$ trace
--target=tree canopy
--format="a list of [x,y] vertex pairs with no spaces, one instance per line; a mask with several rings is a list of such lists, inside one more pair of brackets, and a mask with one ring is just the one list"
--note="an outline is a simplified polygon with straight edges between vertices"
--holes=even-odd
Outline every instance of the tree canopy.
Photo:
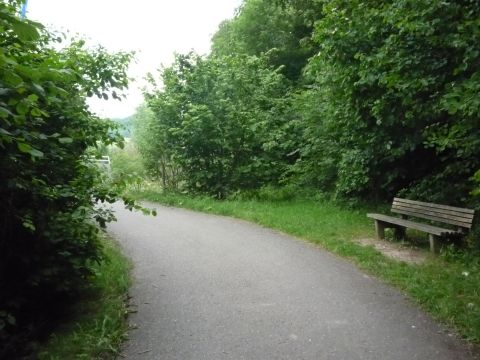
[[[206,58],[191,54],[177,56],[174,64],[162,72],[162,88],[155,88],[147,94],[148,104],[154,115],[153,121],[148,122],[149,140],[144,136],[148,147],[141,146],[148,154],[148,158],[158,158],[167,153],[171,163],[180,166],[186,186],[193,191],[205,192],[221,198],[235,190],[257,188],[263,184],[278,183],[282,174],[295,158],[287,156],[295,147],[295,123],[290,117],[288,101],[283,95],[289,90],[289,83],[281,73],[270,68],[263,58],[245,55],[233,56],[211,56]],[[156,148],[152,144],[162,145]]]
[[[357,196],[378,194],[383,198],[390,197],[399,192],[415,197],[458,204],[467,201],[471,187],[469,179],[480,166],[479,107],[478,95],[479,53],[477,49],[479,5],[475,2],[456,3],[439,1],[394,1],[385,3],[358,1],[330,1],[323,6],[323,17],[316,23],[313,39],[320,47],[319,53],[310,59],[306,72],[314,79],[315,88],[311,90],[319,100],[318,119],[308,125],[314,131],[326,132],[326,136],[334,138],[338,159],[336,192]],[[325,149],[321,147],[317,150],[323,153]]]
[[298,80],[301,74],[302,69],[306,64],[309,57],[313,55],[314,49],[310,40],[315,16],[320,7],[313,4],[307,5],[302,3],[288,4],[281,6],[275,2],[260,0],[251,0],[244,2],[233,19],[224,21],[212,38],[212,54],[217,55],[265,55],[270,65],[276,68],[282,67],[282,73],[291,80]]
[[475,206],[473,174],[480,168],[479,79],[480,54],[478,50],[480,7],[474,0],[461,2],[394,0],[388,2],[329,0],[306,1],[302,0],[245,0],[234,18],[223,22],[212,40],[212,54],[203,58],[192,55],[178,56],[175,64],[163,70],[161,80],[165,87],[158,87],[147,95],[148,105],[153,111],[152,123],[162,124],[158,131],[168,139],[168,148],[173,150],[189,187],[210,193],[229,193],[271,184],[290,183],[314,189],[341,198],[357,200],[387,200],[398,194],[414,198],[452,204]]

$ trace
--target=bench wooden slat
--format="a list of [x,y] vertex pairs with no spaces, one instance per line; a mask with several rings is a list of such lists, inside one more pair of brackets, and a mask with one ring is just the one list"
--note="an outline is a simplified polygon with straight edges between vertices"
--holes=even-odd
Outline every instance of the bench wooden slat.
[[472,209],[463,208],[455,207],[444,205],[423,202],[406,199],[400,198],[394,198],[394,201],[402,202],[406,203],[419,205],[426,206],[433,208],[447,210],[451,210],[459,212],[473,215],[475,211]]
[[453,237],[453,235],[465,235],[467,229],[471,229],[474,216],[474,210],[443,205],[423,202],[399,198],[394,198],[392,205],[391,212],[399,214],[433,221],[448,225],[454,225],[458,228],[454,230],[417,222],[403,218],[394,217],[381,214],[367,214],[368,217],[375,219],[375,228],[378,239],[385,239],[385,228],[394,228],[397,236],[405,236],[405,228],[415,229],[429,234],[430,250],[436,254],[440,248],[439,239],[442,237]]
[[459,222],[451,220],[446,220],[435,217],[422,214],[415,213],[410,211],[396,210],[395,212],[400,214],[407,215],[434,221],[437,221],[450,224],[452,225],[456,225],[461,227],[469,229],[471,228],[471,224]]
[[472,219],[467,219],[465,218],[448,215],[433,212],[415,208],[411,208],[402,206],[394,205],[391,210],[392,212],[426,219],[430,220],[435,221],[446,223],[463,227],[470,229],[472,225]]
[[445,235],[458,233],[457,231],[449,229],[442,228],[426,224],[422,224],[407,220],[389,216],[381,214],[367,214],[367,217],[387,223],[401,226],[421,231],[438,236],[443,236]]
[[441,214],[445,215],[449,215],[466,219],[471,220],[472,220],[474,216],[473,212],[472,214],[468,213],[451,210],[433,208],[431,207],[417,204],[413,204],[407,203],[402,201],[394,200],[392,205],[392,209],[395,206],[401,206],[407,208],[417,209],[423,211]]

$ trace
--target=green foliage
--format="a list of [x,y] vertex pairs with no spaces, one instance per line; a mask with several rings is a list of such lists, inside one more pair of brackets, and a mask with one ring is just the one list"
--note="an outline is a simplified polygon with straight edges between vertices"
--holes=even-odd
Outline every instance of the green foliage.
[[17,343],[35,334],[38,324],[46,321],[56,307],[75,292],[79,286],[92,276],[91,264],[101,260],[100,244],[97,239],[98,228],[90,220],[95,219],[102,226],[114,216],[100,206],[93,206],[98,202],[113,202],[117,197],[117,190],[106,183],[86,153],[87,148],[121,141],[113,123],[96,118],[87,109],[86,98],[94,94],[100,97],[119,97],[115,91],[125,88],[128,82],[126,71],[131,55],[126,53],[109,54],[103,48],[87,49],[83,41],[73,41],[61,50],[54,43],[63,40],[44,30],[42,26],[16,17],[19,1],[0,2],[0,149],[0,323],[0,357],[14,357],[24,349]]
[[131,188],[136,189],[140,188],[144,182],[146,176],[146,172],[142,162],[142,158],[133,142],[127,140],[123,148],[113,146],[109,148],[108,153],[110,157],[111,165],[110,175],[114,182],[125,182],[127,192]]
[[[133,138],[142,159],[143,165],[149,177],[156,179],[160,179],[164,189],[171,190],[177,190],[180,178],[180,168],[174,156],[174,152],[169,142],[168,131],[170,124],[165,121],[168,117],[174,115],[170,112],[162,113],[162,121],[157,121],[151,109],[143,103],[137,110],[133,118]],[[164,111],[170,111],[174,109],[164,109]]]
[[113,122],[119,125],[119,129],[118,130],[121,136],[125,138],[130,138],[132,135],[132,130],[133,126],[132,121],[132,116],[129,116],[129,117],[117,119],[112,119]]
[[274,2],[266,0],[247,0],[241,5],[235,18],[222,22],[212,40],[212,52],[216,55],[265,55],[270,65],[282,68],[282,73],[291,80],[296,80],[300,77],[301,71],[314,51],[312,44],[309,40],[313,29],[313,22],[322,7],[313,3],[307,4],[300,3],[279,5]]
[[473,195],[478,196],[480,195],[480,170],[479,170],[474,174],[473,181],[474,181],[476,185],[473,191]]
[[130,283],[130,277],[129,272],[131,265],[127,259],[122,255],[120,247],[109,238],[102,238],[103,249],[102,262],[92,265],[92,270],[96,275],[89,287],[84,291],[80,295],[68,310],[69,315],[53,332],[46,343],[41,346],[37,353],[38,359],[45,360],[58,360],[75,358],[82,359],[114,359],[120,353],[120,346],[125,338],[127,327],[126,315],[128,311],[126,302]]
[[148,169],[159,170],[161,164],[177,168],[188,189],[218,196],[255,193],[261,188],[286,184],[315,189],[327,197],[352,203],[364,201],[390,201],[395,195],[434,202],[480,209],[475,182],[471,180],[480,167],[480,53],[478,49],[480,6],[475,0],[462,2],[395,0],[386,2],[331,0],[245,0],[234,18],[223,22],[212,40],[212,54],[206,58],[179,54],[173,66],[163,70],[161,82],[146,98],[153,113],[144,127],[143,142],[137,142]]
[[120,178],[129,174],[141,177],[145,176],[144,175],[144,169],[142,165],[141,158],[135,147],[133,143],[127,142],[123,148],[115,147],[111,148],[109,152],[111,160],[111,175],[115,178]]
[[[147,147],[140,145],[141,152],[151,150],[147,158],[159,158],[158,154],[168,149],[171,162],[181,167],[182,178],[189,190],[203,192],[222,197],[237,190],[257,188],[265,184],[278,183],[287,166],[296,159],[290,155],[296,147],[296,124],[289,111],[288,103],[283,96],[289,89],[288,83],[280,73],[268,67],[264,59],[253,56],[228,56],[203,58],[193,54],[177,56],[175,63],[162,71],[163,86],[147,94],[148,104],[155,117],[149,122]],[[154,144],[158,144],[160,152],[156,150]]]
[[298,198],[302,193],[297,187],[289,185],[285,186],[278,187],[278,186],[267,185],[262,187],[258,189],[246,191],[238,191],[230,196],[228,200],[248,200],[273,201],[289,201]]
[[[336,0],[325,3],[322,17],[316,24],[314,39],[320,47],[319,53],[311,59],[307,71],[315,85],[310,91],[320,102],[317,115],[306,114],[309,132],[319,139],[331,138],[335,141],[338,163],[334,186],[339,195],[356,197],[377,194],[382,198],[390,197],[404,188],[403,195],[455,204],[465,204],[471,189],[468,180],[480,164],[480,137],[478,92],[480,84],[478,63],[480,58],[477,43],[480,8],[477,2],[411,1],[405,0],[386,3]],[[330,157],[330,142],[308,140],[305,152],[308,161],[325,153]]]

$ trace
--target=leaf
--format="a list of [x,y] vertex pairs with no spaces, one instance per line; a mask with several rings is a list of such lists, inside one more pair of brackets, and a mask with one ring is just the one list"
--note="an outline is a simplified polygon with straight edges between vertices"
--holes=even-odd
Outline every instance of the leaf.
[[12,136],[12,134],[8,131],[2,128],[0,128],[0,134],[3,135]]
[[63,138],[59,138],[58,141],[63,144],[65,144],[72,143],[73,141],[73,139],[69,137],[61,137]]
[[46,95],[44,88],[40,85],[35,83],[31,85],[33,86],[32,87],[36,93],[40,96],[45,97]]
[[39,158],[44,156],[44,154],[43,152],[39,150],[34,148],[28,144],[23,142],[17,142],[17,146],[19,150],[23,153],[27,153],[34,157],[38,157]]
[[33,108],[30,113],[32,116],[36,117],[40,117],[45,114],[41,111],[41,110],[37,108]]
[[14,116],[13,115],[9,110],[5,108],[0,106],[0,118],[3,118],[4,119],[10,116]]
[[39,96],[35,94],[31,94],[29,95],[28,95],[27,99],[32,102],[37,102],[39,97],[37,97]]
[[21,101],[23,102],[19,102],[16,106],[16,110],[18,114],[23,115],[27,114],[28,110],[28,106],[25,102]]
[[14,31],[19,38],[24,41],[33,41],[38,40],[40,36],[36,27],[32,25],[22,21],[21,21],[16,20],[12,25]]
[[32,221],[29,219],[27,220],[26,220],[22,223],[23,227],[31,231],[32,232],[36,230],[36,228]]
[[11,324],[9,325],[14,325],[16,324],[16,320],[15,317],[14,317],[10,314],[8,314],[7,317],[7,323]]
[[31,146],[27,144],[22,142],[18,142],[17,145],[18,149],[23,153],[31,153],[29,152],[33,149],[32,148]]
[[44,156],[44,153],[43,152],[33,148],[32,149],[29,153],[34,157],[40,158]]
[[45,26],[41,23],[36,21],[28,20],[27,19],[28,24],[35,27],[36,28],[41,30],[45,29]]
[[9,71],[2,76],[3,77],[2,80],[5,81],[6,84],[11,86],[12,87],[16,87],[22,83],[23,81],[23,79],[17,74],[13,72]]

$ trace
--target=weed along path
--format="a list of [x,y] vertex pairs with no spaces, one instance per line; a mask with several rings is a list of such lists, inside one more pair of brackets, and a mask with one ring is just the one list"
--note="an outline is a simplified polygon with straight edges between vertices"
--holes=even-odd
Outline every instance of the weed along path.
[[293,359],[337,360],[374,359],[468,360],[474,358],[464,344],[421,312],[399,292],[362,273],[349,263],[304,242],[243,221],[155,205],[158,211],[158,217],[149,217],[123,210],[118,204],[117,221],[109,226],[109,232],[117,238],[134,263],[134,282],[131,292],[134,312],[130,315],[131,330],[122,354],[127,359],[197,360],[234,359]]

